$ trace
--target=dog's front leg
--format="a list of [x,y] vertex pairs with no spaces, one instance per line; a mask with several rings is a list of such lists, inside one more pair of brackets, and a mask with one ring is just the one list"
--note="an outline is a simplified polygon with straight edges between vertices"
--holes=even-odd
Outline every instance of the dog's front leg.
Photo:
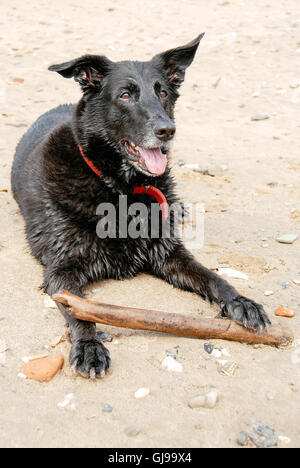
[[[67,309],[61,304],[55,303],[64,316],[69,327],[72,346],[70,354],[70,363],[81,376],[88,378],[104,377],[106,371],[110,366],[110,355],[108,351],[101,342],[96,332],[96,324],[75,319],[68,314]],[[60,292],[65,289],[79,296],[83,297],[83,288],[87,282],[83,281],[83,276],[74,269],[71,269],[58,271],[46,270],[44,285],[45,292],[51,296],[56,293]]]
[[248,328],[261,330],[271,323],[266,314],[262,306],[238,293],[238,291],[222,278],[197,262],[184,246],[178,245],[167,259],[162,262],[157,262],[154,254],[152,262],[153,273],[178,288],[196,293],[205,299],[218,304],[221,310],[220,316],[232,319]]

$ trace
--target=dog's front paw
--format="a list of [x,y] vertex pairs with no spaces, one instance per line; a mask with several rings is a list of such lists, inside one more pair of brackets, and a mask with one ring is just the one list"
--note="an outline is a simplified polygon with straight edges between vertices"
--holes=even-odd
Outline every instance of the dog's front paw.
[[267,326],[272,324],[264,310],[263,306],[243,296],[239,296],[235,298],[226,302],[221,302],[221,312],[219,317],[226,317],[237,322],[245,327],[250,329],[262,331]]
[[80,375],[86,378],[94,379],[98,377],[105,377],[105,372],[110,366],[110,354],[98,338],[94,338],[89,340],[85,340],[81,339],[73,342],[70,355],[70,363]]

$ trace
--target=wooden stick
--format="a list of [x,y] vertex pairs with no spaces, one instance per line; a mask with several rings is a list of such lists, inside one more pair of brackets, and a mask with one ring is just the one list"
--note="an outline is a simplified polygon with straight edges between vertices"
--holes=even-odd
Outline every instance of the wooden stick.
[[264,332],[255,332],[245,328],[230,320],[202,318],[185,316],[181,314],[167,313],[150,310],[125,307],[106,304],[84,299],[72,294],[67,291],[53,295],[53,300],[67,306],[67,311],[72,317],[89,322],[94,322],[112,326],[142,330],[147,330],[172,334],[188,337],[195,337],[209,339],[221,339],[233,341],[243,342],[251,344],[262,344],[274,346],[286,346],[294,340],[293,334],[289,329],[276,325],[268,327]]

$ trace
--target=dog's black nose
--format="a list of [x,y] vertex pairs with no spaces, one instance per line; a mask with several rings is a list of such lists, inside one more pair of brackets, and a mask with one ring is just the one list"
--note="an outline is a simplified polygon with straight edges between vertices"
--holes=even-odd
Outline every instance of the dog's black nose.
[[164,142],[166,142],[170,140],[174,137],[176,129],[173,123],[172,122],[164,121],[160,121],[155,125],[154,132],[158,139]]

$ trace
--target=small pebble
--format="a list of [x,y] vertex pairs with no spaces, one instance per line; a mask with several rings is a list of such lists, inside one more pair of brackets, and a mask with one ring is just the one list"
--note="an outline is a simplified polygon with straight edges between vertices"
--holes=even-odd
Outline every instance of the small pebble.
[[287,282],[280,282],[279,280],[278,285],[279,285],[284,289],[286,289],[289,285],[291,283]]
[[218,349],[214,349],[211,354],[212,354],[212,356],[216,358],[216,359],[221,357],[222,355],[222,351],[221,351]]
[[190,408],[198,408],[202,407],[211,409],[215,407],[218,401],[219,401],[220,393],[217,389],[212,389],[206,393],[199,395],[196,396],[191,399],[188,404]]
[[24,364],[23,368],[21,369],[21,373],[25,374],[28,378],[42,382],[49,382],[57,373],[63,366],[64,362],[64,358],[60,353],[59,355],[55,355],[40,359],[36,359],[28,362]]
[[299,87],[300,85],[300,79],[295,79],[297,80],[292,81],[290,85],[291,86],[289,87],[294,89]]
[[293,280],[293,283],[296,285],[300,285],[300,280]]
[[237,439],[237,443],[242,446],[246,446],[250,444],[250,440],[257,448],[269,448],[278,445],[278,440],[275,434],[275,430],[265,421],[255,421],[250,427],[248,431],[241,433]]
[[280,89],[276,91],[276,94],[279,95],[283,95],[287,93],[287,90],[285,89]]
[[176,353],[174,351],[170,349],[168,349],[167,351],[166,349],[166,354],[167,356],[171,356],[172,358],[176,359],[176,354],[179,354],[178,353],[178,349]]
[[132,426],[125,429],[125,434],[129,437],[134,437],[138,435],[139,433],[140,435],[140,429],[136,426]]
[[185,164],[184,167],[188,169],[194,169],[192,170],[199,169],[199,163],[187,163],[189,164]]
[[18,373],[18,377],[24,380],[26,380],[28,378],[25,374],[21,373]]
[[248,436],[255,445],[260,448],[269,448],[273,446],[278,446],[278,440],[275,434],[275,430],[265,421],[255,421],[247,432]]
[[264,294],[266,296],[270,296],[274,294],[274,292],[272,291],[265,291]]
[[178,363],[172,356],[167,356],[163,359],[162,364],[162,366],[166,368],[167,368],[168,371],[178,372],[182,372],[183,369],[182,364]]
[[258,114],[251,117],[252,122],[253,121],[258,121],[265,120],[270,118],[269,115],[263,114],[262,115]]
[[8,126],[11,126],[17,128],[24,127],[28,127],[28,124],[25,122],[8,122],[4,123]]
[[74,394],[70,393],[72,394],[69,394],[65,396],[63,401],[57,404],[59,405],[56,405],[60,408],[64,408],[68,406],[73,398],[74,398]]
[[299,237],[299,235],[295,234],[287,234],[282,236],[281,236],[276,239],[277,242],[285,244],[293,244]]
[[113,407],[110,405],[106,403],[101,403],[102,407],[102,412],[109,413],[111,413],[113,411]]
[[295,313],[290,309],[286,307],[282,306],[280,306],[275,310],[275,314],[276,316],[287,317],[291,318],[295,316]]
[[247,446],[249,442],[249,438],[247,433],[245,432],[243,432],[238,436],[237,441],[238,445],[243,446],[243,447]]
[[136,399],[144,398],[146,396],[150,394],[150,390],[146,388],[142,388],[138,389],[135,393],[135,395],[134,395]]
[[56,305],[54,301],[49,297],[45,297],[44,300],[44,306],[47,308],[56,309]]
[[24,83],[24,78],[13,77],[12,80],[13,83],[17,83],[20,84]]
[[204,346],[204,350],[209,354],[211,354],[214,348],[212,344],[209,343],[205,343]]
[[266,399],[270,401],[275,399],[276,395],[276,393],[274,392],[268,392],[266,395]]

